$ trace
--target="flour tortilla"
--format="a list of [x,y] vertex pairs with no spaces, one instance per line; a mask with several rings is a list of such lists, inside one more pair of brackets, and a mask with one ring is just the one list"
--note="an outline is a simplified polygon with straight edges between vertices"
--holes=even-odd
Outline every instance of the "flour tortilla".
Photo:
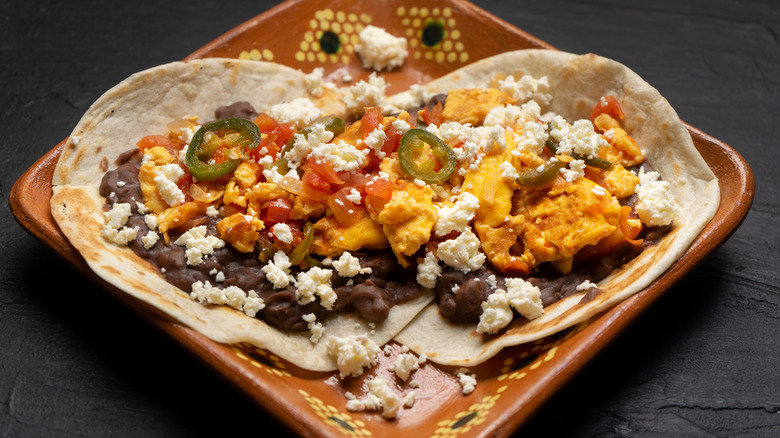
[[[597,284],[604,291],[588,303],[579,304],[583,293],[572,296],[546,307],[543,316],[531,321],[518,317],[500,335],[488,336],[476,333],[476,324],[453,324],[441,315],[436,303],[429,305],[394,339],[420,354],[424,353],[434,362],[445,365],[472,366],[484,362],[505,347],[522,344],[548,336],[589,318],[645,288],[668,269],[685,251],[717,211],[720,199],[718,181],[696,149],[688,132],[669,103],[651,86],[625,66],[615,61],[591,54],[579,56],[553,50],[523,50],[499,55],[479,61],[422,86],[426,96],[444,93],[451,89],[489,86],[497,74],[512,75],[517,79],[527,74],[536,78],[547,77],[551,86],[552,100],[541,112],[552,111],[571,121],[589,117],[590,111],[603,95],[614,95],[621,104],[626,116],[623,126],[645,153],[646,160],[672,185],[674,196],[680,207],[680,214],[670,232],[658,244],[645,249],[639,256]],[[391,103],[408,102],[411,96],[407,91],[391,98]]]
[[385,344],[427,304],[434,298],[430,291],[414,301],[392,308],[386,321],[372,328],[361,318],[343,314],[324,320],[324,337],[315,345],[309,341],[310,332],[283,332],[226,306],[204,306],[190,299],[188,294],[167,282],[154,267],[135,255],[131,249],[110,244],[100,237],[105,199],[97,192],[105,171],[115,168],[114,161],[122,153],[132,149],[140,138],[149,134],[164,134],[170,121],[187,116],[198,116],[200,121],[212,121],[216,108],[239,101],[248,101],[258,112],[266,111],[273,105],[301,97],[311,98],[326,114],[341,114],[345,108],[335,94],[327,90],[318,98],[307,94],[302,72],[273,63],[219,59],[206,59],[162,65],[133,75],[107,92],[93,104],[75,128],[63,150],[53,176],[52,215],[62,231],[95,273],[117,288],[153,306],[215,341],[226,343],[247,342],[268,350],[302,368],[314,371],[332,371],[338,367],[326,351],[327,337],[366,335],[379,345]]

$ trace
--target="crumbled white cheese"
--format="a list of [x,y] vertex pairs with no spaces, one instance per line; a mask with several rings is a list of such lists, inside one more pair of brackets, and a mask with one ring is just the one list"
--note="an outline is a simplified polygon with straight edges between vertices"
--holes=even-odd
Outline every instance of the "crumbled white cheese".
[[243,310],[246,315],[250,317],[254,317],[258,311],[266,307],[263,300],[255,291],[251,290],[248,292],[243,306]]
[[101,237],[108,241],[120,246],[127,245],[131,241],[135,239],[139,230],[139,227],[132,227],[134,228],[125,227],[118,229],[112,228],[106,225],[104,225],[101,230]]
[[560,172],[566,181],[571,183],[577,179],[585,176],[584,172],[586,165],[584,160],[573,160],[568,164],[568,168],[561,168]]
[[438,278],[444,269],[439,265],[435,252],[429,251],[426,255],[422,263],[418,264],[417,282],[422,286],[428,288],[434,288]]
[[156,169],[154,180],[159,193],[163,200],[171,207],[177,206],[185,201],[185,196],[181,189],[177,186],[177,181],[185,175],[183,169],[177,164],[166,164]]
[[350,87],[345,90],[342,98],[348,113],[356,115],[362,114],[365,107],[383,107],[385,102],[387,85],[383,78],[379,77],[372,71],[368,81],[361,81]]
[[507,278],[505,282],[507,290],[507,296],[511,305],[523,316],[529,320],[535,319],[539,317],[543,314],[543,308],[540,289],[522,278]]
[[323,85],[324,69],[321,67],[317,67],[310,73],[305,75],[303,79],[305,88],[312,96],[317,97],[321,96],[323,92]]
[[279,289],[287,287],[290,283],[291,277],[289,274],[290,262],[288,256],[282,251],[277,251],[274,255],[273,260],[268,262],[268,263],[260,269],[266,274],[266,279],[273,284],[274,289]]
[[467,395],[474,391],[477,383],[476,377],[477,376],[473,374],[469,375],[467,369],[462,369],[457,371],[457,376],[460,384],[462,388],[462,394]]
[[483,311],[481,315],[477,329],[478,333],[494,334],[509,324],[513,320],[514,314],[511,308],[515,308],[518,312],[529,320],[537,318],[542,315],[543,309],[540,290],[528,282],[520,278],[507,278],[505,282],[507,290],[498,289],[488,296],[488,299],[481,304]]
[[506,132],[503,127],[499,125],[494,125],[496,126],[492,126],[488,132],[489,140],[484,148],[486,153],[501,152],[506,149],[507,145],[506,136]]
[[408,54],[406,38],[400,37],[395,37],[383,29],[372,25],[368,25],[358,34],[358,43],[354,48],[361,58],[364,68],[380,71],[385,69],[390,70],[401,66]]
[[415,370],[419,369],[419,365],[417,359],[413,354],[409,353],[402,353],[397,356],[393,364],[393,370],[395,373],[401,380],[406,381]]
[[293,235],[291,229],[289,225],[285,223],[277,223],[271,229],[274,236],[281,241],[285,243],[290,244],[293,239]]
[[477,197],[468,192],[464,192],[457,196],[456,201],[452,207],[436,207],[438,218],[434,228],[437,236],[444,236],[454,231],[459,232],[464,232],[470,221],[474,218],[475,212],[479,207],[479,201]]
[[499,89],[513,97],[517,102],[524,102],[530,100],[534,100],[538,102],[542,105],[547,105],[552,99],[552,95],[550,91],[550,85],[546,75],[538,79],[526,74],[517,81],[514,76],[510,75],[506,79],[499,81]]
[[388,418],[394,418],[404,402],[390,387],[388,382],[384,378],[377,377],[367,381],[369,391],[366,396],[359,399],[354,398],[348,401],[346,406],[348,410],[354,412],[358,411],[375,410],[382,409],[383,417]]
[[271,182],[279,186],[283,186],[285,179],[299,180],[300,178],[295,168],[290,168],[287,174],[281,175],[278,171],[277,167],[271,167],[267,169],[264,169],[262,173],[268,182]]
[[321,323],[316,322],[316,315],[312,313],[308,314],[304,314],[302,318],[306,322],[308,323],[307,326],[311,333],[310,340],[313,344],[318,343],[324,333],[324,329]]
[[586,291],[592,288],[598,288],[598,286],[594,283],[588,280],[585,280],[576,287],[577,292],[578,291]]
[[510,161],[506,161],[500,164],[500,169],[502,172],[502,179],[510,181],[513,181],[519,178],[519,174],[515,167],[514,167]]
[[217,209],[214,205],[209,205],[206,210],[206,215],[209,217],[216,217],[220,214],[219,213]]
[[157,226],[157,216],[152,214],[146,214],[144,217],[144,221],[147,226],[150,230],[156,230]]
[[606,196],[607,194],[607,192],[605,188],[597,185],[598,186],[593,187],[591,190],[592,193],[597,196]]
[[224,241],[215,236],[206,236],[207,230],[206,225],[202,225],[190,229],[179,237],[174,243],[180,246],[186,246],[185,256],[187,259],[187,264],[195,266],[203,263],[203,258],[214,253],[216,249],[222,248],[226,245]]
[[336,300],[337,296],[331,286],[330,281],[332,274],[332,270],[313,267],[307,271],[299,273],[295,281],[296,289],[296,298],[300,304],[306,304],[315,301],[316,296],[320,296],[322,306],[329,310],[332,309],[333,304]]
[[[190,145],[192,138],[196,132],[200,129],[201,125],[196,125],[192,127],[185,127],[181,129],[181,133],[178,137],[180,141],[181,141],[186,145]],[[186,156],[187,147],[184,147],[180,152],[179,161],[184,162],[186,158],[181,156],[182,154]]]
[[510,307],[509,300],[507,294],[504,290],[499,289],[490,294],[485,302],[481,303],[482,311],[476,331],[479,333],[493,334],[505,327],[513,320],[514,314]]
[[130,228],[124,226],[132,213],[130,203],[115,203],[109,211],[103,213],[104,219],[104,224],[101,230],[101,236],[106,240],[118,245],[126,245],[136,238],[139,228],[137,227]]
[[546,125],[532,121],[528,121],[523,126],[522,135],[516,138],[516,150],[523,151],[537,155],[541,154],[545,144],[549,137],[546,127]]
[[424,90],[422,86],[418,84],[414,84],[410,86],[408,91],[399,95],[394,96],[394,102],[399,110],[404,110],[414,108],[419,106],[423,103],[428,101]]
[[407,131],[411,129],[411,127],[409,123],[403,120],[397,119],[392,122],[392,125],[395,130],[397,134],[403,136]]
[[153,230],[149,230],[146,235],[144,235],[141,239],[145,249],[147,249],[147,250],[151,248],[157,243],[159,239],[159,235],[154,231]]
[[192,290],[190,294],[191,299],[198,301],[200,303],[205,303],[217,305],[227,305],[237,310],[242,311],[250,317],[254,317],[258,311],[265,307],[263,301],[254,291],[246,292],[236,286],[229,286],[223,289],[212,286],[209,282],[198,281],[192,284]]
[[322,115],[322,111],[309,99],[301,97],[293,100],[289,102],[273,105],[268,112],[271,117],[281,123],[292,123],[298,126],[306,126]]
[[529,121],[535,121],[539,119],[541,109],[538,103],[534,101],[530,101],[520,106],[514,105],[497,106],[490,109],[484,119],[483,126],[488,126],[499,125],[507,127],[520,126]]
[[336,270],[340,277],[353,277],[359,274],[370,274],[373,270],[370,268],[361,268],[359,259],[348,252],[343,252],[339,259],[332,261],[332,265]]
[[386,139],[386,134],[384,130],[380,124],[376,129],[375,129],[362,141],[372,150],[373,150],[377,158],[381,159],[385,158],[386,154],[382,149],[383,146]]
[[345,196],[347,199],[355,204],[360,204],[362,198],[361,194],[357,189],[353,188],[352,187],[349,194]]
[[298,168],[312,151],[313,148],[332,140],[334,136],[333,132],[327,130],[324,124],[319,123],[310,126],[306,135],[302,134],[295,134],[293,138],[293,146],[284,156],[291,168]]
[[649,226],[663,226],[671,224],[677,216],[679,208],[671,192],[671,185],[668,181],[660,180],[660,176],[657,171],[645,172],[644,169],[640,169],[639,176],[640,183],[634,189],[639,200],[635,205],[635,210],[642,222]]
[[476,270],[483,265],[485,258],[485,254],[480,252],[480,242],[476,235],[469,229],[467,229],[455,239],[447,240],[439,244],[437,251],[437,257],[448,265],[465,273],[471,272]]
[[138,213],[140,214],[144,214],[148,213],[149,210],[147,206],[141,202],[137,202],[136,200],[136,205]]
[[123,227],[127,222],[132,213],[130,203],[115,203],[109,211],[103,213],[104,219],[104,225],[117,229]]
[[349,338],[333,337],[328,339],[327,349],[330,356],[336,360],[340,376],[342,379],[347,376],[356,377],[360,376],[363,372],[363,368],[369,368],[377,364],[378,360],[377,355],[381,350],[374,342],[365,336],[358,336]]
[[310,158],[314,158],[318,161],[326,161],[331,163],[335,171],[342,172],[354,171],[364,166],[368,161],[369,149],[360,149],[342,140],[335,143],[323,143],[313,147],[309,155]]
[[405,407],[409,408],[413,407],[415,401],[416,393],[415,391],[410,391],[405,395],[403,399],[403,403]]
[[595,132],[593,125],[589,120],[585,119],[577,120],[571,126],[560,116],[556,116],[550,123],[552,128],[549,135],[558,142],[557,154],[570,154],[575,153],[585,157],[592,158],[597,157],[600,147],[608,145],[608,142]]

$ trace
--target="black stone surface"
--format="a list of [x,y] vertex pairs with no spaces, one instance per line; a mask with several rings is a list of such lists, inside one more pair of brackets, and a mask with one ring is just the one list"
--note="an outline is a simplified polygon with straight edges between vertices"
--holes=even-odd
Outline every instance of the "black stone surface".
[[[630,2],[617,0],[579,1],[548,0],[519,2],[477,1],[477,5],[560,49],[577,53],[592,52],[616,59],[639,73],[669,100],[684,121],[731,145],[749,161],[755,174],[757,190],[753,207],[743,225],[728,241],[632,325],[515,435],[520,436],[780,436],[780,195],[780,152],[776,130],[780,111],[780,4],[772,1],[676,1]],[[55,253],[24,232],[12,218],[6,201],[12,185],[22,172],[67,135],[90,104],[107,89],[136,71],[182,58],[224,32],[272,7],[273,1],[193,0],[188,2],[36,1],[4,0],[0,5],[0,122],[2,129],[0,167],[0,249],[0,436],[19,437],[129,437],[274,436],[286,432],[214,374],[60,260]]]

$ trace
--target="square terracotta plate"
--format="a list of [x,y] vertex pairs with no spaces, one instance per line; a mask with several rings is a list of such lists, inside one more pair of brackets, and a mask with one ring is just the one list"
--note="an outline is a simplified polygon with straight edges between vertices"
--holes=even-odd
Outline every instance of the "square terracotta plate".
[[[401,410],[395,420],[387,421],[378,413],[352,413],[347,411],[345,393],[364,394],[364,378],[340,383],[335,373],[314,373],[295,368],[272,354],[249,345],[227,345],[215,343],[104,282],[93,273],[57,228],[49,212],[49,199],[40,194],[51,193],[51,177],[63,144],[56,146],[24,173],[14,185],[9,202],[18,222],[92,280],[204,362],[272,416],[280,419],[298,434],[310,436],[388,436],[414,432],[414,436],[450,437],[465,434],[472,436],[506,436],[523,424],[541,405],[658,298],[729,237],[745,217],[752,201],[754,185],[751,171],[744,159],[727,145],[689,126],[695,145],[720,180],[721,204],[715,217],[680,260],[649,287],[606,312],[565,331],[533,343],[506,349],[489,361],[472,369],[479,381],[474,393],[464,397],[451,369],[426,364],[414,375],[419,384],[414,407]],[[290,0],[245,23],[186,58],[218,57],[267,60],[298,68],[305,72],[324,66],[326,77],[338,83],[346,72],[355,81],[368,77],[353,49],[359,31],[369,23],[408,38],[410,54],[399,71],[382,74],[390,84],[388,95],[404,90],[414,83],[425,82],[477,60],[505,51],[528,48],[555,48],[461,0],[417,0],[408,3],[393,1],[316,0],[304,2]],[[400,350],[397,344],[390,357],[382,356],[378,373],[391,377],[385,367]],[[411,391],[407,384],[394,388],[403,394]]]

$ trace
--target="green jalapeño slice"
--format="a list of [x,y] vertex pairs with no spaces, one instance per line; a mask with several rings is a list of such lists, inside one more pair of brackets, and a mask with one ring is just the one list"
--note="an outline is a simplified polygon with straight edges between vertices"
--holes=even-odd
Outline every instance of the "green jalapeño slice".
[[[440,138],[426,130],[415,128],[407,131],[401,139],[398,151],[400,165],[405,172],[414,178],[430,184],[436,184],[447,181],[457,168],[457,159],[451,148]],[[437,163],[441,166],[435,171]]]
[[228,158],[224,161],[214,163],[214,156],[218,149],[240,150],[242,156],[245,149],[253,149],[257,147],[261,138],[261,134],[257,126],[251,121],[238,118],[230,118],[205,124],[193,135],[186,154],[185,162],[192,176],[201,181],[213,180],[229,174],[239,165],[241,158]]

